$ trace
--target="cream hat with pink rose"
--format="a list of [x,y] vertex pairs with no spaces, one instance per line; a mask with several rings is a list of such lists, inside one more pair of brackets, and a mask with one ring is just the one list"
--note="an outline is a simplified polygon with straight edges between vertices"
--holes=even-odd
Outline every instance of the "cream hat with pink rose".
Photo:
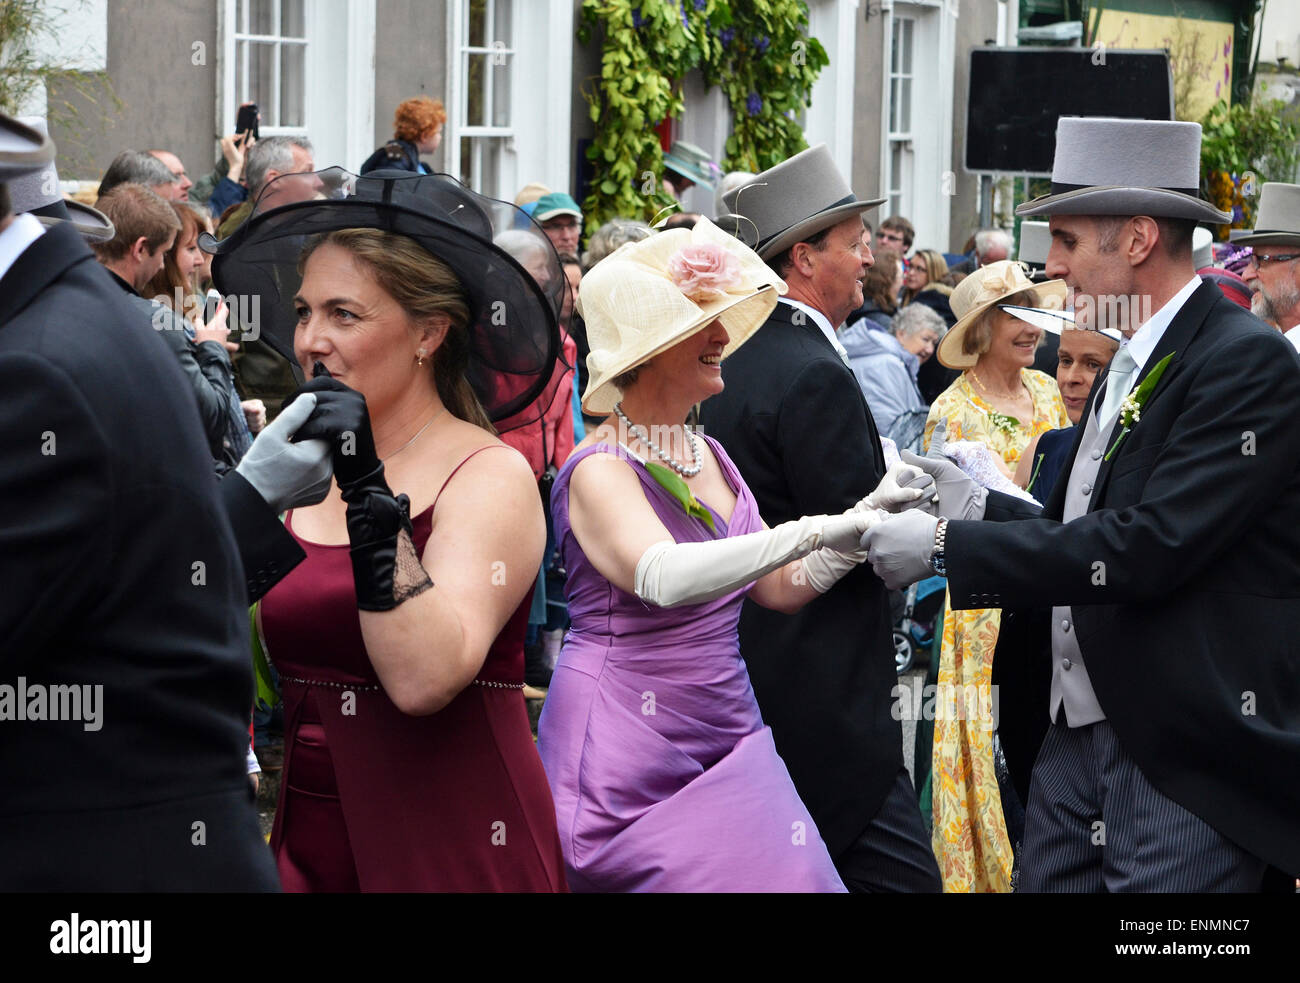
[[595,265],[584,277],[576,308],[586,324],[590,353],[587,360],[590,377],[581,408],[590,415],[610,414],[620,395],[612,380],[677,344],[718,319],[730,337],[723,354],[724,360],[765,323],[787,285],[753,251],[703,218],[691,229],[670,229],[624,245]]

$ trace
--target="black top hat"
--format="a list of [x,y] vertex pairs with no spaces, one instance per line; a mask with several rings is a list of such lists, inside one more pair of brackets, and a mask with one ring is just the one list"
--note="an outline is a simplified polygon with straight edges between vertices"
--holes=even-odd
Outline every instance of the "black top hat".
[[[358,177],[336,166],[314,174],[285,174],[269,184],[258,200],[278,203],[265,211],[255,206],[250,218],[225,240],[203,235],[199,246],[213,254],[212,279],[223,294],[261,297],[260,335],[296,367],[293,345],[297,319],[292,300],[300,288],[299,258],[310,237],[346,228],[371,228],[409,237],[452,268],[469,300],[471,353],[467,377],[498,430],[509,430],[539,418],[553,394],[552,376],[560,350],[558,317],[567,281],[547,235],[514,205],[476,194],[447,174],[417,175],[407,171],[380,170]],[[522,226],[545,247],[544,262],[530,271],[494,242],[494,235]],[[315,195],[308,201],[290,200],[304,190]],[[287,188],[273,189],[279,182],[296,182]]]

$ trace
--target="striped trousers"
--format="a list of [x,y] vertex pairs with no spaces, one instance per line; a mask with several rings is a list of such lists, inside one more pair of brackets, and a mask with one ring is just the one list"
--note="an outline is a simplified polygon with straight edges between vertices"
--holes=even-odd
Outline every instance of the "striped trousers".
[[1048,730],[1033,769],[1025,820],[1025,838],[1017,891],[1079,893],[1114,892],[1259,892],[1267,866],[1151,785],[1122,747],[1107,720],[1074,728],[1055,722]]

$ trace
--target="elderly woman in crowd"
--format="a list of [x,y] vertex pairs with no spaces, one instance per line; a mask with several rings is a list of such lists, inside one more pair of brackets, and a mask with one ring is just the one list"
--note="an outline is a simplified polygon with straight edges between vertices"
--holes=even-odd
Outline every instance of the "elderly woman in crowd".
[[523,636],[546,531],[534,473],[521,455],[497,438],[493,422],[534,407],[555,366],[561,274],[555,257],[537,280],[522,271],[493,241],[493,230],[510,228],[517,209],[476,195],[445,175],[358,179],[352,196],[258,214],[215,248],[214,274],[225,291],[292,297],[291,317],[277,304],[263,303],[264,336],[281,348],[287,337],[317,399],[317,414],[295,437],[315,437],[314,425],[346,434],[333,455],[336,486],[319,505],[292,510],[283,520],[307,558],[261,600],[256,623],[282,683],[285,706],[285,757],[280,801],[270,842],[287,891],[553,891],[565,888],[554,810],[523,700]]
[[[1038,435],[1070,423],[1056,383],[1048,376],[1030,368],[1043,330],[1003,309],[1009,305],[1037,308],[1062,305],[1067,288],[1062,280],[1033,285],[1016,262],[1002,261],[977,270],[954,290],[951,303],[959,318],[938,347],[938,359],[947,367],[963,370],[959,378],[931,407],[925,438],[928,447],[932,440],[977,442],[990,451],[992,479],[1010,480],[1026,447]],[[933,844],[946,891],[1010,891],[1014,855],[1000,803],[992,719],[968,706],[945,706],[943,714],[936,710],[932,768]],[[1000,621],[999,609],[953,610],[946,599],[938,684],[940,700],[975,692],[989,705],[992,659]],[[946,420],[946,432],[937,436],[935,427]]]
[[943,320],[930,308],[916,303],[900,309],[887,330],[868,316],[839,332],[839,340],[847,351],[851,367],[864,393],[879,432],[894,441],[900,450],[918,450],[928,408],[922,399],[916,380],[919,366],[932,357],[935,349],[947,330]]
[[596,229],[589,238],[587,248],[581,255],[583,273],[588,273],[598,263],[625,243],[638,241],[654,234],[654,230],[645,222],[633,219],[614,218],[609,220]]
[[722,390],[721,361],[763,324],[784,284],[752,251],[702,218],[692,230],[670,230],[624,247],[595,267],[583,283],[579,306],[590,330],[592,375],[583,407],[608,417],[581,443],[556,480],[551,503],[568,574],[567,593],[572,621],[539,725],[539,745],[555,800],[570,887],[586,891],[841,891],[844,887],[761,717],[737,643],[737,621],[745,595],[765,606],[791,612],[817,597],[861,560],[857,537],[878,519],[875,508],[914,505],[923,490],[897,484],[923,477],[904,466],[891,470],[878,489],[842,516],[810,516],[767,529],[750,491],[721,446],[682,425],[691,406]]

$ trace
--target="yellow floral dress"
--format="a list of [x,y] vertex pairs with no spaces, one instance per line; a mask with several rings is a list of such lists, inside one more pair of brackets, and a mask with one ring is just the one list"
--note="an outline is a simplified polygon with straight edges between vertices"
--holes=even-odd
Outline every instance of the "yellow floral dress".
[[[991,676],[992,661],[1000,623],[1000,609],[952,610],[949,596],[945,600],[942,651],[936,690],[932,766],[933,846],[946,892],[1009,892],[1014,857],[1003,816],[994,765]],[[988,446],[1014,472],[1020,456],[1033,438],[1046,431],[1071,425],[1055,381],[1045,373],[1025,368],[1021,376],[1032,397],[1035,417],[1028,423],[998,414],[964,373],[931,405],[924,434],[927,449],[937,420],[947,417],[947,440],[972,440]]]

